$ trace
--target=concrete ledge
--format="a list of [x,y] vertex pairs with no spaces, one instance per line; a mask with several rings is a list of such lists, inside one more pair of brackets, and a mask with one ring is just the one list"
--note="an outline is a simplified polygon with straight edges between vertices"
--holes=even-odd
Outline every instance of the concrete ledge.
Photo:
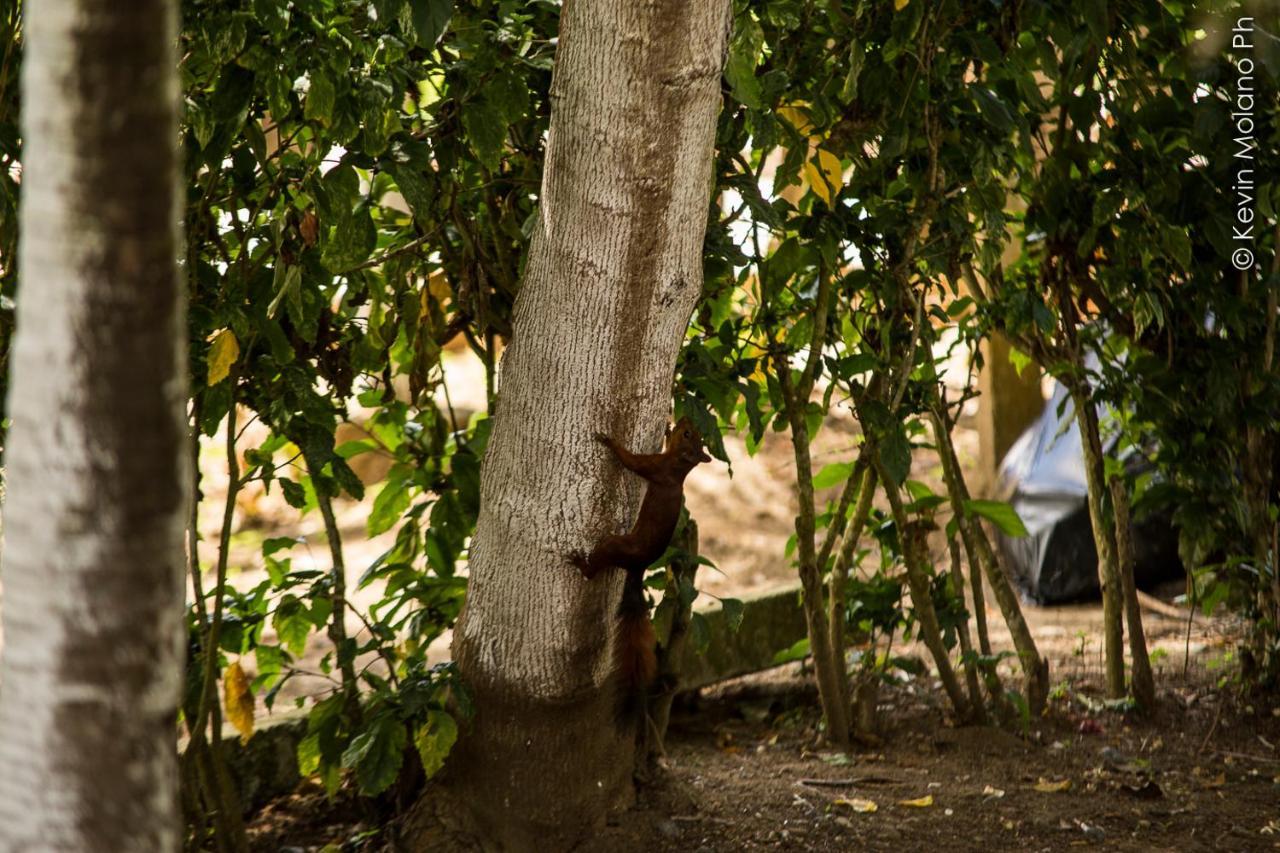
[[705,608],[694,608],[707,619],[710,637],[706,651],[700,654],[687,642],[677,664],[681,690],[696,689],[720,681],[773,667],[774,656],[807,636],[807,629],[800,599],[800,584],[795,584],[742,598],[744,609],[742,622],[736,631],[731,630],[719,602]]
[[[255,731],[247,743],[243,743],[238,735],[224,736],[222,747],[231,775],[246,811],[256,810],[274,798],[291,792],[296,788],[301,778],[298,770],[296,752],[298,744],[306,734],[308,709],[290,708],[255,720]],[[179,744],[180,753],[185,752],[188,743],[185,738]]]

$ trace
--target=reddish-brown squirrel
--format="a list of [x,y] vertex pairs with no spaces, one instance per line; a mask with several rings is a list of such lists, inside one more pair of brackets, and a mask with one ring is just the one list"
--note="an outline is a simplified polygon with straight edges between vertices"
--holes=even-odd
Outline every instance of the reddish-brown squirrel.
[[701,436],[688,417],[683,417],[668,431],[662,452],[658,454],[632,454],[607,435],[597,433],[594,437],[612,451],[621,465],[645,479],[648,485],[636,521],[629,533],[604,537],[587,556],[578,551],[569,557],[588,580],[611,566],[626,572],[623,594],[617,612],[621,629],[615,649],[615,672],[619,687],[618,721],[623,725],[642,707],[645,692],[656,676],[655,638],[644,593],[644,572],[668,547],[681,513],[684,479],[693,468],[712,459],[704,450]]

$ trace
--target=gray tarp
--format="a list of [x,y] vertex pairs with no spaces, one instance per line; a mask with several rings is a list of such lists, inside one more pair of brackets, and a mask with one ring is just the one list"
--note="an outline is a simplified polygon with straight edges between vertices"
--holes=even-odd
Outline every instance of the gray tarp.
[[[1073,406],[1064,389],[1058,385],[1041,415],[1019,438],[1005,456],[1000,468],[1001,495],[1013,505],[1030,534],[1022,539],[997,536],[1007,569],[1026,599],[1041,604],[1060,603],[1098,595],[1097,559],[1087,507],[1087,491],[1081,440]],[[1167,516],[1146,519],[1134,525],[1135,574],[1140,584],[1178,576],[1183,569],[1177,558],[1176,535]]]

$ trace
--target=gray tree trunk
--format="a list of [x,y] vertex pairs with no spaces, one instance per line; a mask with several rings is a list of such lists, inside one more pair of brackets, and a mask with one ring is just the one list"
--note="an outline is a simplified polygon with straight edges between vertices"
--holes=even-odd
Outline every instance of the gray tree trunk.
[[8,851],[173,851],[182,842],[177,795],[176,722],[183,658],[183,544],[187,483],[184,300],[174,261],[178,257],[176,3],[170,0],[45,0],[26,4],[23,90],[25,143],[20,252],[21,285],[9,407],[13,422],[5,449],[7,492],[3,562],[3,663],[0,669],[0,849]]
[[634,734],[614,727],[609,654],[622,578],[617,571],[587,583],[566,558],[574,550],[588,550],[601,536],[630,527],[643,489],[639,480],[621,469],[591,435],[604,431],[635,451],[658,451],[670,405],[674,364],[702,285],[702,247],[711,191],[714,139],[731,8],[728,0],[656,0],[644,3],[576,0],[565,4],[551,95],[553,105],[539,218],[515,315],[513,339],[502,363],[495,427],[483,467],[481,511],[471,550],[467,605],[456,629],[453,653],[476,699],[477,714],[452,763],[453,788],[470,804],[489,842],[516,849],[561,849],[632,798]]

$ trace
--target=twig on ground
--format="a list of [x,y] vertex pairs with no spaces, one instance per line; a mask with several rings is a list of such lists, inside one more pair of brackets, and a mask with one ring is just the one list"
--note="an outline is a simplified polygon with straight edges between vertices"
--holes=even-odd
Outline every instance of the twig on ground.
[[1220,703],[1217,709],[1211,726],[1202,742],[1196,752],[1197,755],[1203,753],[1216,730],[1218,726],[1222,711],[1222,704]]
[[896,784],[899,780],[881,776],[866,776],[847,779],[832,779],[804,778],[797,780],[796,784],[811,787],[849,787],[857,785]]

